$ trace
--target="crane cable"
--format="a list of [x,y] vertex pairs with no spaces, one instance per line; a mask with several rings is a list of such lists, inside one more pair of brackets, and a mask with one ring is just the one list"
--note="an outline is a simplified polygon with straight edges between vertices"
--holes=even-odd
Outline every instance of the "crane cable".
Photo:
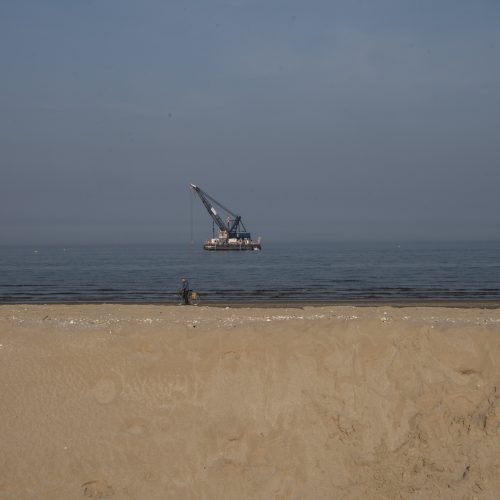
[[191,193],[190,198],[190,244],[193,245],[194,243],[194,220],[193,209],[194,197],[194,193],[190,190]]

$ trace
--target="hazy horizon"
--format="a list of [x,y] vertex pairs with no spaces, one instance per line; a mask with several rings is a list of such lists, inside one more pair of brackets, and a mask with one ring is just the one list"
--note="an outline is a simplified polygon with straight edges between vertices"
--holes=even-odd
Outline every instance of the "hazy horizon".
[[[279,245],[300,245],[307,246],[311,245],[346,246],[351,246],[356,247],[364,245],[371,246],[395,246],[403,248],[414,246],[433,246],[450,245],[454,247],[457,245],[475,246],[473,245],[499,245],[500,239],[412,239],[345,239],[341,240],[337,239],[324,240],[310,239],[309,240],[289,239],[270,239],[262,241],[263,247],[267,247]],[[207,233],[203,238],[201,235],[193,241],[187,239],[174,241],[170,240],[158,241],[128,241],[124,240],[108,241],[90,241],[84,242],[80,241],[76,242],[61,241],[41,242],[29,242],[1,243],[0,247],[6,248],[10,247],[15,248],[28,248],[34,250],[38,250],[45,247],[56,248],[66,251],[72,248],[91,247],[135,246],[138,247],[143,246],[147,247],[152,246],[183,246],[187,248],[192,247],[196,249],[202,247],[202,242],[212,235]]]
[[254,237],[261,235],[264,242],[293,241],[498,241],[500,237],[500,93],[500,4],[491,0],[445,0],[441,2],[400,0],[362,1],[214,1],[209,3],[117,0],[77,2],[5,0],[0,6],[2,78],[0,82],[0,245],[189,242],[192,202],[195,240],[200,241],[211,235],[212,223],[198,199],[192,200],[187,186],[193,182],[240,215]]

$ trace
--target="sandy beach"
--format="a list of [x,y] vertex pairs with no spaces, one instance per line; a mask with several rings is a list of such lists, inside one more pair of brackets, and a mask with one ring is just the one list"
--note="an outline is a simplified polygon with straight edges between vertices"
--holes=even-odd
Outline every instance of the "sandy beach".
[[191,307],[152,305],[4,305],[0,307],[0,499],[66,499],[91,498],[136,499],[395,499],[498,499],[500,494],[500,308],[346,306],[249,308]]

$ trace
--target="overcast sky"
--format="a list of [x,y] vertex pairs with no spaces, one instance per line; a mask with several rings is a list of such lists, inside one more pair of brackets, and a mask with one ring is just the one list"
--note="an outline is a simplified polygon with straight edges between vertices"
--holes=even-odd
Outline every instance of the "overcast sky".
[[[0,5],[0,243],[63,243],[188,241],[190,237],[190,182],[198,184],[215,198],[242,215],[249,230],[269,241],[311,239],[334,240],[500,239],[500,3],[496,0],[381,0],[320,1],[66,0],[1,0]],[[200,241],[211,233],[211,223],[200,202],[194,201],[195,237]]]

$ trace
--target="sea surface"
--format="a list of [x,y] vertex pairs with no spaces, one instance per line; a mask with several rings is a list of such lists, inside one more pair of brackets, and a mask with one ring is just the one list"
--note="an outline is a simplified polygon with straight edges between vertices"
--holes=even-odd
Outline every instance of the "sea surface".
[[264,244],[261,252],[206,252],[198,245],[181,244],[165,245],[85,246],[0,246],[0,303],[128,302],[132,303],[177,302],[181,276],[188,277],[192,289],[200,293],[202,303],[259,302],[266,301],[283,302],[439,300],[500,300],[500,242],[420,243],[380,243]]

